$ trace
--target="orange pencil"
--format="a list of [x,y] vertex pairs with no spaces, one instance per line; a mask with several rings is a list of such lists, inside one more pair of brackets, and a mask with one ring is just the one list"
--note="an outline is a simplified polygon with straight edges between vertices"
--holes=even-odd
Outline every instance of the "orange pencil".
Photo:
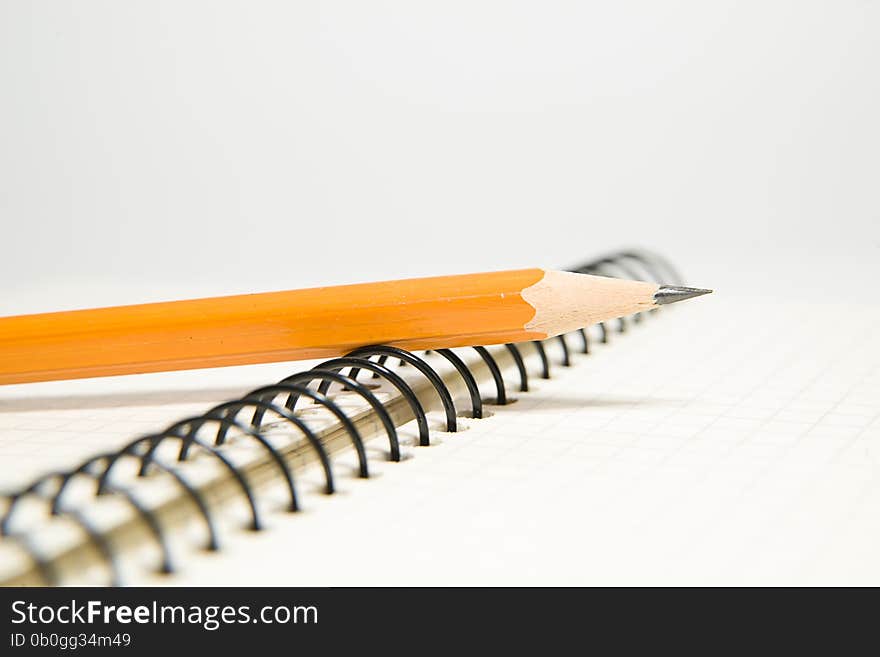
[[709,292],[705,290],[538,269],[521,270],[405,280],[37,314],[0,318],[0,384],[18,383],[234,365],[337,356],[364,345],[389,344],[412,350],[536,340]]

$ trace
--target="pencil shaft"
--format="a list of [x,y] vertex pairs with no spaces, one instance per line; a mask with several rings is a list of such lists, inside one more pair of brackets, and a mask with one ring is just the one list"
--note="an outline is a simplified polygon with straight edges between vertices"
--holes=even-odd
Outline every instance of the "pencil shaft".
[[0,318],[0,384],[267,362],[337,356],[365,344],[406,342],[412,348],[513,341],[542,336],[523,330],[535,310],[521,299],[520,291],[542,278],[543,271],[536,269],[478,275],[453,276],[158,303]]
[[394,344],[411,350],[534,340],[653,306],[654,284],[533,269],[439,277],[137,305],[0,318],[0,384],[126,374],[303,359],[333,357],[368,344]]

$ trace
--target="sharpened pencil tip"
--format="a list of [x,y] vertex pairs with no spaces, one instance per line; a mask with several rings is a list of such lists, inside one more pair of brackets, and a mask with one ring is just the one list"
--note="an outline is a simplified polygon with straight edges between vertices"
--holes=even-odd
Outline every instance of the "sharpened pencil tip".
[[661,285],[654,295],[654,302],[658,305],[665,305],[711,293],[713,290],[670,285]]

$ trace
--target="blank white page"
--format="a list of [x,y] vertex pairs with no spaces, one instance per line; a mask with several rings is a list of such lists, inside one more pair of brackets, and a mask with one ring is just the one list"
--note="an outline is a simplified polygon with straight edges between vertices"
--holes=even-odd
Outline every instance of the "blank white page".
[[458,434],[435,433],[434,446],[410,449],[411,458],[401,463],[376,463],[377,479],[341,481],[341,495],[309,498],[306,510],[297,516],[274,515],[271,529],[260,535],[238,534],[221,554],[188,562],[180,577],[145,579],[172,584],[216,583],[297,585],[422,584],[880,584],[880,383],[880,352],[875,335],[880,309],[852,305],[770,304],[712,298],[661,313],[577,361],[571,369],[555,368],[552,381],[532,379],[534,389],[487,419],[466,421],[467,430]]
[[[464,584],[880,584],[880,408],[880,350],[873,335],[880,322],[880,309],[853,305],[769,304],[718,297],[661,312],[585,356],[575,354],[574,368],[554,367],[551,381],[531,377],[532,390],[482,420],[462,419],[465,430],[453,435],[440,431],[435,418],[431,447],[409,447],[401,464],[371,459],[372,478],[360,481],[340,468],[337,495],[304,494],[301,514],[269,513],[267,531],[224,533],[222,553],[184,558],[175,577],[149,576],[129,583],[268,585]],[[277,365],[6,388],[0,412],[0,461],[5,484],[22,482],[33,474],[110,447],[301,368],[302,364]]]
[[0,492],[8,492],[49,471],[69,468],[100,452],[120,448],[138,436],[157,431],[180,419],[204,412],[214,404],[235,398],[256,387],[274,382],[304,367],[303,363],[276,364],[136,375],[15,385],[0,386]]

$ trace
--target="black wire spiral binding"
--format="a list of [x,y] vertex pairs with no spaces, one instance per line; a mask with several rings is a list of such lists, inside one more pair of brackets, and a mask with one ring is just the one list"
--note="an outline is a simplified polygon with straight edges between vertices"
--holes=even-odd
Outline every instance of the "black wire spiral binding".
[[[50,516],[64,516],[76,523],[106,562],[113,585],[119,583],[118,557],[110,540],[79,509],[65,503],[65,494],[74,479],[85,478],[95,483],[95,497],[113,495],[126,502],[147,527],[161,554],[160,572],[173,573],[174,565],[167,534],[155,513],[141,503],[131,489],[113,483],[110,476],[122,459],[134,459],[138,464],[137,478],[145,477],[155,471],[170,478],[197,510],[207,530],[206,550],[218,550],[221,544],[212,510],[200,490],[191,484],[178,468],[157,458],[157,449],[169,440],[179,444],[176,462],[186,462],[194,448],[206,453],[227,470],[238,486],[250,512],[249,529],[259,531],[263,526],[254,489],[243,472],[221,450],[231,428],[263,449],[275,465],[286,486],[290,513],[300,510],[293,474],[287,462],[263,433],[263,417],[269,411],[301,433],[317,457],[324,474],[325,494],[334,494],[335,486],[331,460],[324,446],[306,421],[295,414],[297,401],[304,396],[333,414],[350,439],[358,457],[358,477],[369,478],[368,462],[363,440],[353,421],[327,393],[332,384],[361,397],[375,413],[387,435],[389,461],[401,460],[399,437],[393,419],[374,393],[357,379],[362,369],[371,372],[374,378],[385,380],[401,394],[415,417],[420,447],[431,444],[426,412],[409,383],[385,365],[390,357],[418,371],[432,386],[440,398],[445,417],[446,432],[458,431],[458,414],[451,393],[436,370],[425,359],[400,348],[381,345],[356,349],[344,357],[331,359],[307,371],[298,372],[273,385],[258,388],[237,399],[220,404],[201,415],[180,420],[159,432],[139,437],[117,451],[95,455],[70,470],[43,475],[29,485],[3,497],[7,504],[0,518],[0,538],[15,542],[28,554],[46,584],[57,585],[62,579],[51,559],[42,554],[28,531],[16,531],[12,525],[23,500],[33,498],[44,501]],[[617,252],[570,269],[575,272],[608,275],[621,274],[629,278],[678,284],[682,282],[680,275],[665,259],[650,253],[630,250]],[[490,372],[495,386],[495,398],[483,399],[477,381],[464,361],[448,348],[433,351],[453,365],[469,393],[471,419],[483,418],[485,402],[503,406],[510,402],[501,369],[487,348],[473,347]],[[529,392],[529,381],[522,350],[524,344],[504,344],[517,368],[520,392]],[[550,362],[542,341],[531,342],[541,363],[541,378],[550,379]],[[564,334],[557,337],[562,351],[561,366],[571,365],[571,350]],[[590,338],[586,328],[575,331],[581,342],[581,353],[590,354]],[[610,334],[604,324],[598,324],[601,342],[607,342]],[[197,436],[206,427],[211,427],[211,441]],[[619,319],[618,332],[626,331],[626,319]],[[634,322],[641,321],[641,313],[632,317]]]

